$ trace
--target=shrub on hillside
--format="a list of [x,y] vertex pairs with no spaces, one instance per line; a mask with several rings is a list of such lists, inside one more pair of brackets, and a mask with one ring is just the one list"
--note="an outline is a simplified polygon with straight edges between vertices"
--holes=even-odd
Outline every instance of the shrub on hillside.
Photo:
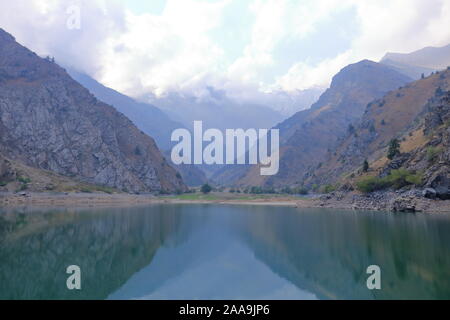
[[308,189],[304,187],[297,187],[299,188],[295,188],[293,191],[294,194],[303,195],[307,195],[308,193]]
[[371,177],[365,177],[359,180],[356,184],[357,189],[362,192],[364,193],[368,193],[383,189],[387,187],[385,183],[382,178],[375,177],[369,176]]
[[356,184],[358,190],[365,193],[368,193],[389,188],[399,189],[409,185],[420,185],[423,179],[421,174],[415,174],[407,170],[403,169],[396,170],[392,170],[390,174],[384,178],[380,178],[371,176],[360,179]]
[[432,163],[436,161],[439,155],[442,151],[442,148],[437,147],[433,147],[431,146],[427,148],[427,159],[429,163]]
[[322,188],[322,192],[328,194],[326,193],[330,193],[336,191],[337,187],[336,189],[336,186],[332,185],[326,185]]

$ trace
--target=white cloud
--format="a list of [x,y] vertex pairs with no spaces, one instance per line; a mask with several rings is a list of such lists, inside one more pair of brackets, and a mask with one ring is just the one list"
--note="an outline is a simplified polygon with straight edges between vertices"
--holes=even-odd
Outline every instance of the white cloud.
[[[293,65],[285,75],[277,79],[276,86],[288,91],[318,85],[328,85],[334,74],[347,65],[365,59],[378,61],[388,52],[411,52],[427,46],[443,46],[450,43],[450,22],[449,18],[450,6],[450,0],[393,0],[389,1],[369,0],[365,1],[350,0],[340,4],[340,6],[351,6],[355,8],[359,25],[355,27],[359,30],[358,34],[352,41],[351,48],[331,59],[326,59],[317,65],[313,66],[301,61]],[[336,6],[328,6],[330,12],[336,10]]]
[[[242,4],[241,0],[168,0],[162,14],[138,14],[127,9],[125,0],[120,2],[108,0],[16,0],[0,2],[0,26],[13,34],[20,42],[41,54],[50,54],[55,56],[58,62],[73,66],[94,76],[108,85],[131,95],[140,96],[149,93],[161,94],[172,91],[193,92],[196,96],[205,94],[207,85],[225,89],[237,99],[261,99],[260,91],[272,91],[283,90],[291,92],[328,84],[332,76],[348,64],[364,59],[378,60],[388,51],[408,52],[427,46],[441,46],[450,43],[450,0],[303,0],[252,0]],[[243,47],[240,55],[230,60],[228,42],[222,44],[217,38],[216,28],[224,28],[222,21],[228,6],[240,1],[240,10],[248,10],[250,18],[247,29],[241,32],[249,34],[248,43]],[[302,48],[302,42],[319,33],[316,42],[328,42],[340,32],[340,27],[347,24],[354,29],[347,48],[331,52],[326,56],[319,56],[307,41]],[[287,40],[299,43],[303,51],[313,50],[280,68],[280,60],[284,60],[283,52],[279,52],[280,44]],[[82,11],[82,29],[78,31],[69,30],[65,27],[67,18],[66,8],[74,4],[80,4]],[[351,22],[339,17],[339,13],[347,10],[353,15]],[[329,34],[320,30],[322,25],[328,25]]]

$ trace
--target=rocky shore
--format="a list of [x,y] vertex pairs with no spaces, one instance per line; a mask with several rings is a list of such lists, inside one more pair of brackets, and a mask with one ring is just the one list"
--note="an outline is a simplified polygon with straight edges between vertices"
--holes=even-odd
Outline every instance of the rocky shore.
[[0,207],[35,206],[80,207],[124,207],[154,204],[206,204],[229,205],[251,205],[274,206],[285,206],[301,208],[320,208],[379,211],[388,212],[415,212],[438,213],[450,213],[450,200],[441,200],[425,198],[421,190],[410,190],[406,192],[399,192],[387,191],[364,194],[353,192],[338,192],[307,198],[301,198],[292,196],[280,197],[269,197],[251,199],[247,198],[207,199],[186,199],[169,196],[142,195],[122,194],[108,194],[94,193],[90,194],[76,193],[62,193],[58,194],[46,193],[0,193]]
[[431,213],[446,212],[450,213],[450,200],[431,199],[426,197],[427,195],[425,191],[413,189],[405,192],[399,191],[385,191],[375,192],[368,194],[364,194],[353,192],[336,192],[320,196],[315,199],[304,201],[299,201],[298,205],[301,207],[308,207],[337,208],[342,209],[367,210],[397,212],[429,212]]

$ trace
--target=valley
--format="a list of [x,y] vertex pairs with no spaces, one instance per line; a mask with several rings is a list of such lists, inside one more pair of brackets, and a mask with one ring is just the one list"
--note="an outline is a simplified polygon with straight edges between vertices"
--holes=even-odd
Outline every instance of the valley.
[[[450,70],[434,71],[447,62],[445,53],[448,47],[431,49],[402,55],[389,53],[378,63],[366,60],[344,67],[333,79],[331,85],[309,109],[302,110],[271,128],[279,133],[279,153],[276,139],[268,144],[273,148],[265,156],[252,147],[248,124],[264,125],[255,119],[233,132],[245,134],[237,150],[220,145],[230,131],[223,121],[218,129],[211,129],[211,125],[220,123],[207,121],[205,125],[206,149],[206,164],[198,159],[205,157],[198,144],[196,121],[186,126],[172,119],[157,106],[137,101],[101,84],[85,74],[69,69],[70,76],[52,60],[42,59],[15,42],[13,37],[2,31],[0,40],[3,47],[1,126],[2,133],[1,152],[0,192],[23,203],[18,193],[103,193],[108,203],[108,193],[124,198],[127,193],[146,194],[156,197],[169,193],[182,193],[206,183],[212,184],[217,191],[239,190],[248,194],[268,194],[269,203],[275,193],[289,197],[297,192],[323,195],[308,203],[314,207],[330,206],[339,207],[340,199],[356,198],[342,206],[377,210],[422,211],[433,206],[424,203],[448,199],[449,190],[448,97],[450,86]],[[399,150],[391,160],[386,158],[388,143],[398,140]],[[387,182],[393,174],[404,174],[403,179],[416,179],[414,183]],[[172,135],[180,130],[189,133],[177,146]],[[21,108],[20,114],[29,118],[29,122],[19,122],[17,106]],[[383,199],[371,198],[374,191],[383,193]],[[264,141],[255,132],[253,144]],[[189,127],[194,129],[194,138],[191,142]],[[218,197],[225,201],[234,201],[233,197]],[[18,95],[20,105],[10,99]],[[200,147],[205,144],[202,129]],[[234,151],[224,158],[224,151]],[[263,159],[264,163],[256,164],[256,159]],[[97,98],[109,103],[112,107],[100,102]],[[70,122],[59,127],[67,118]],[[409,204],[395,206],[402,201]],[[271,159],[276,154],[280,160]],[[267,165],[277,167],[273,171]],[[261,173],[270,170],[270,175]],[[80,116],[86,117],[83,123]]]

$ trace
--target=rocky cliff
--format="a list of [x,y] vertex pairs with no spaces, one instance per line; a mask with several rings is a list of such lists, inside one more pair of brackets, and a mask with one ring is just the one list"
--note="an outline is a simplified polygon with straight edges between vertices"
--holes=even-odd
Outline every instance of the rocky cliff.
[[19,161],[31,167],[48,170],[83,181],[135,192],[170,191],[182,190],[186,188],[179,174],[169,166],[152,139],[139,130],[123,115],[110,106],[98,100],[87,90],[73,79],[51,59],[44,59],[17,43],[11,35],[0,29],[0,154],[14,161]]

